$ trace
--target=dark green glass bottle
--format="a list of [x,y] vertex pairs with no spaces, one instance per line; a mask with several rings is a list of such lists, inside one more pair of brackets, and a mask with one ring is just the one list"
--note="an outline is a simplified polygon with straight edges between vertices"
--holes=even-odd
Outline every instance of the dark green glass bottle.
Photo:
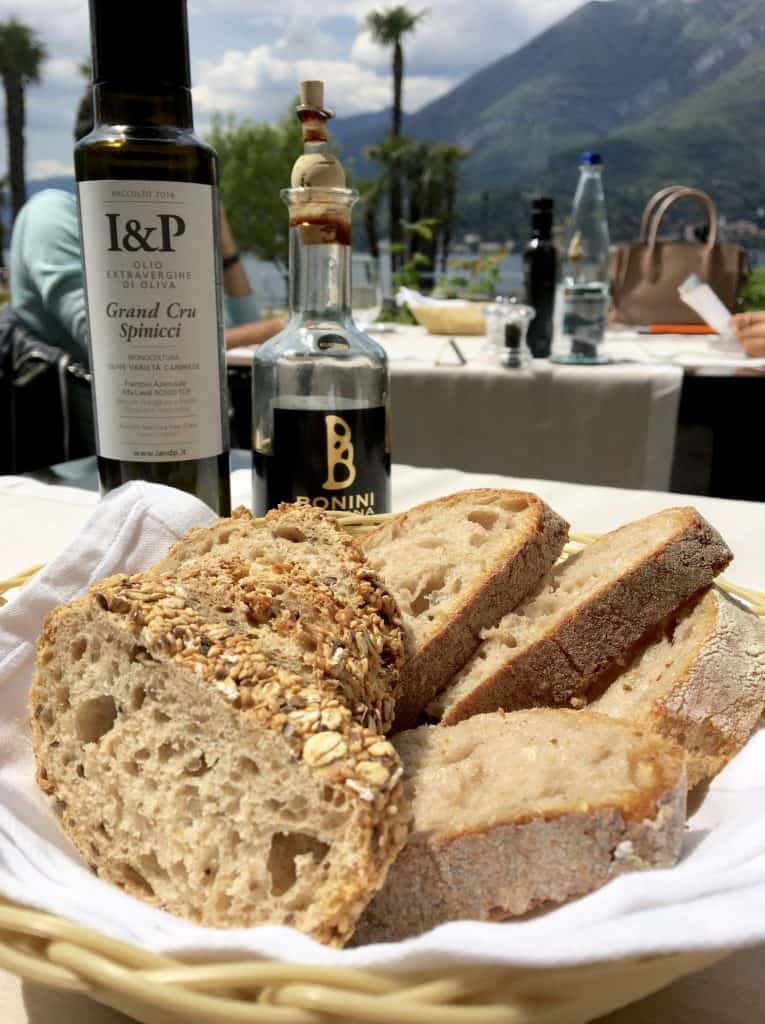
[[169,485],[193,493],[220,515],[230,513],[229,445],[220,279],[219,208],[216,153],[193,134],[186,0],[133,0],[128,10],[108,0],[90,0],[95,128],[75,146],[75,159],[86,287],[101,489],[107,491],[136,478]]

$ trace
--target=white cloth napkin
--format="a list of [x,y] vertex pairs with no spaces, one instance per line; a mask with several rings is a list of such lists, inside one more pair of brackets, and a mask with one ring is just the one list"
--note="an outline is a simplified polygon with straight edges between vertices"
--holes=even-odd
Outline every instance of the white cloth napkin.
[[465,307],[471,305],[469,301],[462,299],[441,299],[427,296],[405,286],[401,286],[396,293],[395,299],[398,306],[407,305],[417,307],[444,307],[448,308],[461,307]]
[[253,954],[295,962],[402,969],[438,969],[459,962],[528,965],[570,964],[660,952],[729,948],[765,941],[765,730],[761,730],[712,785],[690,821],[683,859],[674,869],[626,875],[589,896],[529,920],[506,924],[454,923],[407,942],[345,951],[329,950],[291,929],[271,927],[229,931],[200,928],[138,901],[95,877],[76,854],[34,783],[28,724],[27,695],[33,667],[34,643],[45,614],[58,603],[79,595],[92,581],[117,571],[136,571],[151,563],[190,526],[209,522],[213,514],[194,498],[157,486],[130,483],[101,502],[74,541],[0,615],[0,894],[156,951],[219,958],[225,955]]

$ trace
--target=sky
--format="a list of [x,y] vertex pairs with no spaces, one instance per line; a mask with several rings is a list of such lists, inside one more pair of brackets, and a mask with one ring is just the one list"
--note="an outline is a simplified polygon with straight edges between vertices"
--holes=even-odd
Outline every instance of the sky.
[[[188,0],[194,108],[197,131],[202,135],[212,113],[220,111],[257,120],[275,120],[286,111],[301,79],[324,78],[327,102],[341,116],[382,109],[391,103],[390,53],[374,43],[362,26],[367,11],[394,4],[392,0]],[[408,0],[412,11],[428,8],[425,19],[405,44],[405,111],[414,111],[489,63],[512,52],[543,29],[582,4],[580,0]],[[0,20],[16,16],[37,30],[49,53],[41,83],[27,90],[27,175],[32,180],[71,173],[72,123],[84,82],[76,68],[89,54],[87,0],[0,0]],[[0,175],[8,163],[4,129],[0,141]],[[5,119],[4,96],[0,96],[0,109]]]

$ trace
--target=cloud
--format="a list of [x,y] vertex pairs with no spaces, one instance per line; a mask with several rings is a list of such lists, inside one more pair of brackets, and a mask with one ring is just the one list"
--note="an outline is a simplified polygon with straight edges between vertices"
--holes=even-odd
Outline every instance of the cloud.
[[[328,99],[341,115],[381,109],[391,103],[390,51],[374,44],[362,26],[368,11],[391,5],[395,0],[292,0],[188,0],[195,107],[202,132],[211,112],[219,110],[260,119],[274,119],[283,114],[303,77],[325,77]],[[410,113],[440,95],[474,71],[518,48],[536,32],[576,8],[581,0],[409,0],[413,10],[427,8],[427,16],[405,42],[406,78],[403,104]],[[0,0],[0,21],[15,15],[35,28],[49,52],[41,84],[28,90],[27,142],[30,174],[52,164],[68,166],[74,110],[84,85],[76,67],[89,53],[88,0]],[[5,102],[0,88],[0,117]]]
[[[297,59],[292,55],[282,54],[281,48],[257,47],[248,51],[228,51],[219,62],[204,62],[193,93],[195,109],[201,113],[224,111],[260,119],[274,118],[282,114],[297,89],[300,80],[319,77],[327,83],[327,101],[343,115],[382,109],[391,103],[391,85],[388,73],[378,73],[375,69],[362,67],[349,60],[318,57]],[[452,83],[448,77],[428,76],[410,76],[406,84],[407,107],[414,109],[446,91]]]
[[[462,0],[437,0],[431,3],[412,3],[412,10],[425,10],[425,15],[412,33],[404,37],[405,66],[408,72],[418,75],[448,75],[454,82],[519,48],[539,30],[581,5],[581,0],[478,0],[470,4]],[[374,42],[367,31],[361,30],[350,52],[351,60],[364,66],[382,69],[390,67],[390,51]]]
[[31,180],[38,180],[58,176],[71,176],[73,173],[72,161],[66,162],[54,158],[52,159],[39,159],[34,161],[31,168],[30,175]]
[[[391,103],[390,50],[375,43],[363,27],[365,14],[381,5],[374,0],[324,0],[318,13],[307,0],[282,0],[276,15],[272,0],[207,0],[205,8],[240,12],[242,17],[273,27],[281,23],[281,31],[272,41],[247,48],[230,49],[221,56],[202,60],[196,66],[194,100],[202,117],[218,110],[269,120],[283,113],[301,78],[322,76],[327,83],[327,99],[343,115],[382,109]],[[547,23],[579,6],[579,0],[476,0],[470,5],[461,0],[435,0],[428,5],[413,3],[413,9],[427,10],[424,19],[404,41],[406,77],[403,103],[409,113],[441,95],[467,75],[523,44],[541,23]],[[354,30],[347,39],[338,38],[337,21],[341,16]],[[201,0],[191,7],[201,10]]]
[[87,0],[0,0],[0,21],[15,17],[35,29],[47,47],[51,56],[59,54],[62,50],[71,55],[79,55],[80,59],[85,56],[89,48],[88,33],[88,7]]
[[[195,107],[203,117],[219,110],[258,119],[273,119],[283,114],[300,81],[307,78],[323,78],[327,84],[327,100],[343,115],[382,109],[391,102],[389,59],[384,53],[379,61],[371,59],[361,62],[353,59],[362,7],[371,7],[369,3],[362,4],[354,20],[348,17],[348,4],[330,2],[324,5],[318,18],[307,12],[305,0],[286,0],[284,30],[274,41],[247,49],[229,49],[220,58],[200,60],[195,77],[194,98]],[[452,74],[413,74],[407,76],[405,105],[411,111],[448,90],[454,80]],[[248,8],[252,16],[260,16],[258,0]]]
[[54,81],[72,86],[75,81],[78,81],[80,85],[84,85],[84,79],[80,75],[78,69],[80,61],[72,58],[64,57],[47,59],[43,69],[43,74],[46,81]]

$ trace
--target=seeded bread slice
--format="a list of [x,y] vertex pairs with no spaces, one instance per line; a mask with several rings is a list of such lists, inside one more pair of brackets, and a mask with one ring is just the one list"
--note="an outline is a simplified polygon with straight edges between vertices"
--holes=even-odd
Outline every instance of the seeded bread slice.
[[502,619],[497,627],[487,631],[475,654],[428,710],[449,726],[475,713],[584,701],[586,693],[603,674],[628,658],[636,645],[691,596],[708,587],[733,557],[717,531],[692,508],[673,508],[641,519],[605,535],[556,567],[531,598]]
[[381,729],[390,728],[399,681],[399,669],[403,662],[404,636],[396,603],[351,537],[328,516],[320,511],[304,505],[283,505],[257,520],[245,507],[238,507],[230,518],[219,519],[209,527],[192,529],[148,573],[153,576],[177,572],[183,567],[187,580],[198,571],[198,559],[209,556],[240,559],[254,573],[267,566],[292,564],[311,576],[315,584],[334,594],[336,601],[333,605],[346,607],[342,615],[345,628],[350,632],[372,630],[376,645],[360,652],[360,656],[367,659],[367,678],[361,695],[381,716]]
[[586,710],[623,718],[672,739],[688,751],[688,787],[715,776],[740,749],[755,728],[765,707],[765,625],[752,613],[714,586],[665,622],[653,642],[641,648],[630,663]]
[[413,823],[409,841],[392,866],[385,884],[360,918],[353,943],[400,940],[454,919],[500,920],[585,894],[628,870],[673,866],[679,855],[684,827],[686,788],[683,750],[650,732],[604,716],[561,709],[538,709],[524,712],[478,715],[449,729],[429,725],[397,735],[392,741],[403,760],[405,791],[413,806]]
[[[198,560],[187,575],[113,577],[49,616],[38,646],[37,670],[29,698],[38,783],[53,796],[63,825],[80,852],[103,878],[169,911],[207,925],[233,927],[265,923],[290,924],[329,944],[342,945],[406,837],[409,814],[402,802],[400,762],[393,747],[367,723],[368,711],[358,707],[358,680],[364,671],[341,614],[348,607],[291,565],[261,570],[256,576],[242,575],[242,562],[209,558]],[[374,633],[357,625],[357,640],[376,646]],[[346,650],[342,668],[334,654]]]
[[360,539],[372,567],[377,570],[396,600],[401,611],[405,632],[406,660],[401,673],[394,728],[413,726],[422,710],[477,648],[481,630],[496,623],[530,593],[559,557],[568,536],[568,524],[534,494],[510,490],[476,488],[422,504],[395,517]]

